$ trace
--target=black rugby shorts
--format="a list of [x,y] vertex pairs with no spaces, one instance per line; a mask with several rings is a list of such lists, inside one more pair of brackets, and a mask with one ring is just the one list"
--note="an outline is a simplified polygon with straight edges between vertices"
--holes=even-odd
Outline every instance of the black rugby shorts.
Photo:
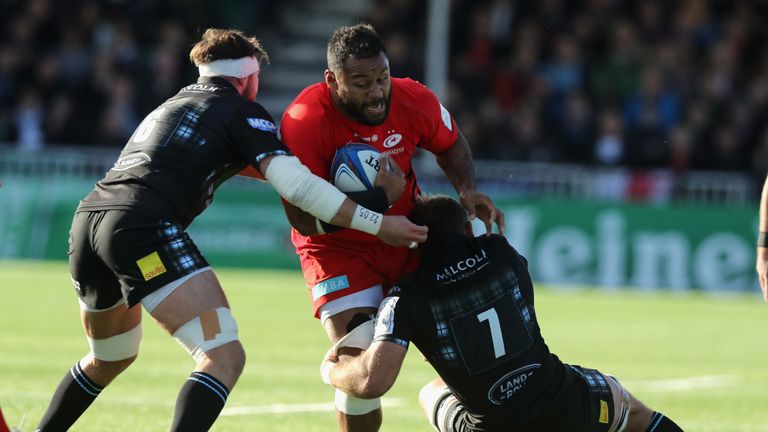
[[140,302],[143,297],[182,277],[209,266],[189,236],[180,225],[136,212],[123,210],[82,211],[75,214],[69,236],[69,269],[76,290],[82,302],[93,310],[102,310],[110,308],[123,301],[130,307]]

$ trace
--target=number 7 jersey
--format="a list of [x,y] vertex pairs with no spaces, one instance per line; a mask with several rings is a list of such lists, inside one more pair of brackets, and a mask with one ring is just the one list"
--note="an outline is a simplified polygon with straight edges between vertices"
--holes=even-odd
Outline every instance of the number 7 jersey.
[[396,343],[406,347],[413,342],[467,409],[470,420],[475,426],[492,429],[514,417],[515,424],[521,424],[558,402],[569,375],[563,373],[564,365],[550,352],[541,335],[534,311],[533,288],[526,262],[500,235],[474,238],[458,235],[440,245],[440,250],[423,251],[420,269],[405,276],[383,301],[376,320],[374,340]]

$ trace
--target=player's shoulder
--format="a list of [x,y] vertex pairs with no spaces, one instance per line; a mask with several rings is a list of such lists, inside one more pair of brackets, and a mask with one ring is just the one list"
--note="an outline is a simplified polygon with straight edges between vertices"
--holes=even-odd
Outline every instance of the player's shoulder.
[[320,121],[323,117],[325,113],[330,107],[329,91],[325,82],[319,82],[306,87],[289,105],[283,115],[283,122],[300,121],[304,122],[314,120]]
[[514,251],[514,247],[510,244],[507,238],[503,236],[498,234],[493,233],[489,235],[483,235],[476,238],[482,245],[490,247],[494,249]]
[[276,133],[277,127],[271,114],[259,103],[243,98],[236,108],[233,118],[235,122],[243,122],[252,128],[272,133]]
[[496,234],[492,234],[488,236],[481,236],[476,238],[483,246],[489,250],[492,255],[506,257],[509,259],[520,260],[527,264],[526,258],[521,254],[511,245],[506,237]]
[[392,84],[396,91],[402,96],[413,99],[417,101],[423,101],[425,96],[431,99],[436,99],[435,94],[426,86],[420,82],[411,78],[406,77],[402,78],[392,77]]

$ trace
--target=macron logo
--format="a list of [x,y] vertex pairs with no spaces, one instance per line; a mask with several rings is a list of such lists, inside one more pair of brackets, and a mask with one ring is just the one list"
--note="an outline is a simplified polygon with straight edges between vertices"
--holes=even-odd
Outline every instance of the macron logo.
[[260,118],[246,118],[247,121],[250,127],[270,133],[276,133],[277,129],[275,124],[267,120]]

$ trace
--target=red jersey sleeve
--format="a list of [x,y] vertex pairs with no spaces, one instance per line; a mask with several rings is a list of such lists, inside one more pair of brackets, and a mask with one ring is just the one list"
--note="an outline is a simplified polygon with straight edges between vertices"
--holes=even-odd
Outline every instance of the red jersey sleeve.
[[330,179],[330,168],[333,156],[333,149],[329,152],[329,144],[328,131],[323,120],[322,108],[318,106],[317,101],[307,95],[305,90],[305,95],[300,95],[294,103],[290,105],[283,115],[281,125],[281,137],[284,144],[294,155],[316,175],[325,179]]
[[458,131],[454,121],[448,110],[440,104],[435,94],[428,88],[422,84],[414,80],[406,79],[404,82],[405,86],[412,95],[412,101],[426,117],[427,125],[425,132],[425,136],[419,144],[419,146],[433,153],[439,154],[445,151],[449,148],[456,142],[458,135]]

